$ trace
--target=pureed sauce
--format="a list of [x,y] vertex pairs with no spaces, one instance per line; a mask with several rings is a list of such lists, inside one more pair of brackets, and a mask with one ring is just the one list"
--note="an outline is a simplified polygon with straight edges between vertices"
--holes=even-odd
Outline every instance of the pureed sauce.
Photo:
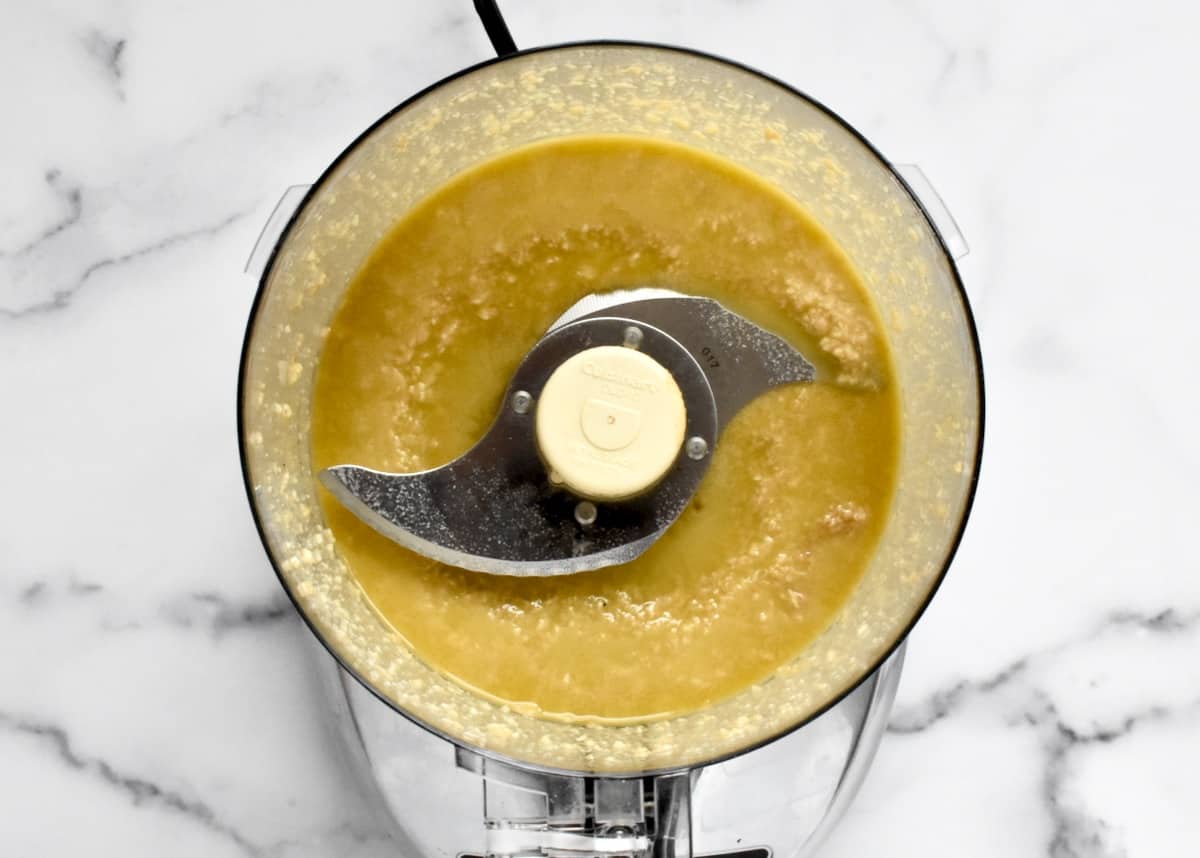
[[313,404],[313,458],[316,469],[349,462],[390,472],[438,467],[464,452],[488,430],[516,365],[557,317],[584,294],[651,285],[712,298],[789,340],[821,368],[821,383],[777,388],[745,407],[722,434],[709,471],[688,509],[659,542],[630,564],[555,578],[510,578],[458,570],[411,552],[375,532],[323,491],[324,512],[339,549],[376,608],[426,662],[487,697],[548,717],[628,723],[699,709],[763,679],[792,658],[827,626],[859,580],[886,524],[899,455],[898,393],[881,325],[860,278],[831,238],[788,196],[731,163],[680,145],[633,136],[557,138],[518,150],[465,172],[427,198],[394,227],[353,281],[332,323],[320,361]]

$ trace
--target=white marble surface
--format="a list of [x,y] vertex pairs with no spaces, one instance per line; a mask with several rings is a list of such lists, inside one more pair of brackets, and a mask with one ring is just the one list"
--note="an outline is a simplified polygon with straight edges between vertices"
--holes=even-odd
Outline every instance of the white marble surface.
[[[490,52],[468,2],[219,0],[202,4],[4,0],[0,24],[0,189],[0,831],[0,855],[379,856],[396,854],[344,765],[321,712],[303,631],[270,572],[247,512],[236,456],[233,382],[252,285],[239,271],[259,229],[284,186],[309,181],[362,128],[408,93]],[[860,800],[822,853],[831,857],[927,855],[1182,858],[1200,849],[1200,564],[1196,553],[1198,282],[1193,251],[1200,229],[1194,99],[1200,14],[1191,3],[878,1],[849,3],[509,0],[505,9],[519,45],[604,36],[674,41],[723,53],[775,73],[837,108],[895,160],[919,162],[946,198],[974,250],[962,266],[979,319],[989,381],[988,446],[976,513],[952,575],[914,637],[894,722]]]

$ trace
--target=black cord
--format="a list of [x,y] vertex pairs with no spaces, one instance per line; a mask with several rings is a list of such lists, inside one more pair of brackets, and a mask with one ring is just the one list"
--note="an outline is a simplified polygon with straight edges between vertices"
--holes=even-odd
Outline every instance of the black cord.
[[474,5],[477,13],[498,56],[504,56],[515,53],[517,49],[512,37],[495,0],[475,0]]

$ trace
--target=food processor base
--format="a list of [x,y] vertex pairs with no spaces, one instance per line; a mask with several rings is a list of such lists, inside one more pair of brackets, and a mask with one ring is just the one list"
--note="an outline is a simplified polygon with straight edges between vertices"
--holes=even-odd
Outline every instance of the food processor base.
[[898,685],[904,654],[903,644],[885,663],[839,703],[808,724],[771,743],[722,762],[660,777],[619,779],[554,775],[484,758],[413,723],[374,696],[322,650],[316,657],[335,723],[361,777],[376,793],[394,823],[393,836],[406,858],[447,858],[501,855],[587,856],[591,855],[724,856],[799,858],[810,856],[842,816],[861,785],[881,739]]

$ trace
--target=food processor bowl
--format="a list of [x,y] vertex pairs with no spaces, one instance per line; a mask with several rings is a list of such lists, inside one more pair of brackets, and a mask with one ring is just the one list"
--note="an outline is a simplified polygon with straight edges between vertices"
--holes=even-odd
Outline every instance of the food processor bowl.
[[[261,279],[245,342],[240,383],[239,430],[246,483],[264,544],[287,591],[314,632],[352,675],[396,711],[470,754],[527,771],[630,776],[679,771],[736,755],[784,735],[845,697],[893,654],[930,599],[955,551],[973,496],[982,434],[982,380],[973,322],[953,261],[941,236],[904,180],[865,140],[831,111],[783,84],[734,63],[676,48],[624,43],[589,43],[546,48],[503,57],[458,73],[405,102],[364,132],[311,187],[274,248]],[[829,628],[774,675],[737,695],[699,711],[644,723],[605,725],[546,720],[488,700],[427,666],[378,614],[342,559],[324,518],[310,456],[309,428],[314,377],[328,327],[346,290],[372,250],[411,208],[445,182],[474,165],[535,141],[566,135],[633,134],[678,142],[730,160],[792,195],[837,242],[856,268],[878,308],[892,352],[900,391],[903,435],[896,492],[886,530],[857,588]]]

